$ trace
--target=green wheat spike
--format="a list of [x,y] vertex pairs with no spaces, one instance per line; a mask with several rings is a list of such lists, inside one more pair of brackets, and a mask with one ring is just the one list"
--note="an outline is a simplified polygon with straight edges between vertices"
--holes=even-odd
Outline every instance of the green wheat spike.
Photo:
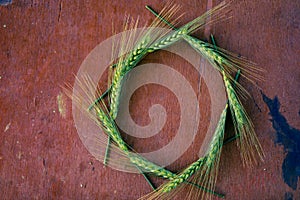
[[[183,38],[182,37],[191,33],[204,24],[207,17],[214,11],[212,10],[193,20],[182,27],[158,39],[150,44],[149,33],[141,40],[140,44],[143,44],[134,49],[126,59],[117,66],[114,76],[113,76],[111,92],[111,97],[110,101],[112,105],[110,109],[110,113],[113,119],[116,118],[119,106],[120,95],[123,79],[126,74],[139,63],[146,54],[158,50],[168,47]],[[222,6],[217,8],[223,7]]]
[[[95,110],[104,130],[108,135],[110,137],[114,140],[123,152],[127,155],[131,162],[144,172],[148,172],[153,174],[159,177],[162,177],[166,179],[172,180],[176,179],[178,175],[175,174],[147,160],[136,154],[130,152],[126,144],[122,139],[117,129],[114,124],[113,120],[102,109],[98,107],[94,107]],[[222,197],[223,195],[207,189],[191,182],[185,180],[183,181],[187,184],[193,185],[203,190],[218,196]]]
[[205,165],[206,165],[208,170],[210,170],[212,166],[213,167],[212,163],[213,163],[221,148],[223,139],[224,137],[225,125],[227,110],[227,104],[224,110],[223,110],[221,115],[216,129],[212,140],[209,145],[206,156],[204,157],[199,158],[197,161],[192,164],[187,168],[175,179],[166,184],[166,186],[162,188],[162,192],[169,192],[180,184],[188,179]]

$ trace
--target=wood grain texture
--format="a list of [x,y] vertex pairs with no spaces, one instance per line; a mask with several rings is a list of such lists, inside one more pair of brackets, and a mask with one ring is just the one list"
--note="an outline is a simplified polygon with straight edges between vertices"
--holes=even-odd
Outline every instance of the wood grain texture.
[[[159,1],[136,1],[132,0],[108,1],[69,1],[65,0],[55,1],[16,1],[9,5],[0,7],[0,112],[0,199],[136,199],[152,190],[141,176],[124,173],[105,167],[91,156],[82,144],[78,136],[72,119],[71,108],[71,101],[64,97],[65,116],[60,115],[56,97],[62,93],[61,85],[65,83],[74,83],[74,76],[85,58],[96,45],[112,35],[112,21],[116,32],[120,32],[125,16],[129,14],[134,18],[140,17],[140,25],[149,24],[154,18],[143,6],[150,5],[157,10],[161,10],[164,4]],[[296,129],[300,129],[299,118],[300,92],[300,38],[300,2],[291,0],[286,1],[280,0],[269,1],[245,0],[233,2],[233,18],[227,22],[210,28],[210,32],[214,34],[219,46],[242,55],[257,63],[266,70],[264,82],[258,83],[259,89],[244,80],[240,80],[253,96],[253,100],[245,100],[245,106],[253,120],[258,136],[266,153],[265,162],[252,169],[243,168],[234,143],[225,146],[222,154],[217,191],[225,193],[227,199],[233,200],[244,199],[290,199],[300,199],[300,186],[299,179],[297,189],[291,188],[284,180],[282,174],[282,165],[288,150],[280,144],[276,144],[276,133],[270,121],[269,110],[262,98],[260,90],[271,99],[278,95],[281,105],[280,112],[284,115],[288,123]],[[172,137],[178,123],[178,102],[169,90],[153,85],[146,85],[139,89],[132,98],[130,110],[135,121],[141,125],[149,123],[148,108],[154,103],[161,103],[171,113],[161,135],[161,146]],[[186,14],[182,18],[179,26],[203,13],[207,7],[207,1],[187,0],[183,2],[175,0]],[[177,172],[194,160],[201,143],[195,142],[181,158],[168,168]],[[199,81],[193,70],[179,65],[184,62],[174,58],[175,68],[182,73],[195,89]],[[162,52],[147,57],[146,60],[170,63],[170,58]],[[203,110],[204,116],[210,108],[207,99],[200,100],[199,104]],[[131,138],[126,138],[138,149],[145,150],[142,143]],[[157,145],[155,141],[145,141],[149,149],[155,149]],[[194,34],[200,38],[205,38],[202,30]],[[203,95],[208,92],[203,84]],[[206,129],[206,123],[202,123],[201,129]],[[154,179],[156,185],[162,181]],[[213,5],[218,4],[213,0]]]

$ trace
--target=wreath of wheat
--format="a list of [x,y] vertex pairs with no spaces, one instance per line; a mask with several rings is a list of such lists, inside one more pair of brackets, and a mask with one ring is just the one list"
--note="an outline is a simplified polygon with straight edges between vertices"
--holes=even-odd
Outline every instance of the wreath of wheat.
[[[199,17],[179,28],[175,28],[169,21],[179,9],[179,6],[168,5],[158,14],[148,6],[145,7],[157,17],[150,27],[169,27],[170,32],[158,32],[154,29],[149,30],[141,36],[135,37],[134,41],[124,41],[124,45],[120,47],[120,52],[129,52],[124,55],[120,54],[119,58],[111,67],[111,81],[108,90],[103,93],[99,91],[95,93],[90,89],[98,86],[87,76],[80,80],[82,95],[73,95],[67,91],[68,95],[72,97],[73,102],[82,108],[89,116],[107,135],[107,150],[104,155],[99,155],[96,159],[103,160],[105,165],[127,165],[138,172],[143,174],[147,181],[154,191],[140,198],[142,199],[171,199],[183,188],[188,186],[191,187],[191,192],[185,196],[189,199],[199,198],[204,199],[210,198],[214,195],[224,198],[224,195],[215,192],[214,189],[216,184],[219,164],[222,146],[229,141],[224,141],[225,125],[227,113],[230,112],[234,125],[235,135],[244,166],[251,166],[264,157],[262,149],[254,130],[253,125],[244,108],[237,94],[248,95],[243,88],[237,81],[240,74],[250,80],[262,79],[259,68],[253,63],[235,54],[229,52],[216,46],[212,36],[212,44],[207,43],[189,35],[207,24],[208,17],[211,23],[219,22],[228,18],[230,3],[223,2]],[[178,42],[180,40],[184,40],[213,66],[222,76],[227,95],[228,100],[221,114],[213,136],[204,155],[181,171],[180,173],[173,173],[166,169],[144,158],[129,147],[123,139],[114,121],[118,113],[121,99],[120,95],[125,75],[131,71],[147,54],[163,49]],[[146,175],[148,173],[169,180],[159,187],[155,189]],[[131,24],[129,18],[127,18],[124,29],[129,30],[137,27],[137,22]],[[105,94],[109,94],[109,110],[103,100]],[[135,47],[128,51],[126,43],[133,42]],[[116,156],[112,157],[108,157],[110,151],[114,151]],[[231,74],[236,74],[235,79]],[[104,145],[104,143],[99,142],[99,145]]]

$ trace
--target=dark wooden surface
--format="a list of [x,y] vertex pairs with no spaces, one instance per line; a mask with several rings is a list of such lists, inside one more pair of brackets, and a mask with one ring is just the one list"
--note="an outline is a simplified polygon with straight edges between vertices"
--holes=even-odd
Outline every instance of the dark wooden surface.
[[[105,167],[91,156],[82,144],[78,136],[72,119],[71,102],[63,94],[65,114],[61,115],[58,110],[57,96],[62,94],[61,84],[74,82],[74,75],[89,52],[99,43],[112,35],[112,21],[117,32],[121,31],[121,25],[126,14],[130,14],[134,18],[140,17],[140,25],[149,24],[154,17],[143,7],[147,4],[160,11],[163,5],[160,1],[80,1],[15,1],[9,5],[0,7],[0,112],[0,199],[135,199],[151,191],[142,176],[124,173]],[[232,3],[233,17],[229,22],[217,25],[208,30],[215,35],[219,46],[240,54],[259,64],[266,71],[264,82],[259,83],[261,91],[244,80],[240,80],[253,96],[253,100],[246,101],[245,105],[254,123],[258,135],[266,154],[265,162],[252,169],[243,168],[233,142],[225,147],[222,155],[217,190],[226,194],[226,199],[236,200],[241,199],[300,199],[299,183],[295,188],[290,179],[298,179],[300,166],[295,155],[292,165],[286,156],[299,153],[299,135],[300,83],[299,59],[300,53],[300,2],[293,0],[279,0],[269,1],[247,0]],[[138,111],[132,106],[133,118],[140,119],[142,124],[148,121],[147,107],[157,100],[161,100],[160,96],[173,98],[171,92],[149,85],[137,91],[132,100],[137,106]],[[186,12],[179,24],[183,24],[203,13],[207,8],[210,1],[186,0],[173,2],[182,5],[182,11]],[[169,168],[179,170],[195,159],[195,155],[187,155]],[[281,106],[278,113],[271,116],[267,113],[277,104],[263,99],[261,92],[271,99],[277,96]],[[144,92],[145,88],[155,97],[154,91],[162,92],[149,102]],[[173,102],[168,109],[176,109],[178,103]],[[192,83],[194,79],[192,74],[185,74]],[[290,130],[294,131],[294,137],[287,137]],[[144,100],[149,104],[144,107],[139,103]],[[172,130],[171,126],[174,122],[167,125],[166,130]],[[202,31],[196,37],[205,38]],[[155,146],[155,143],[147,142],[148,147]],[[158,54],[153,59],[164,58]],[[171,120],[178,120],[175,115]],[[286,135],[285,140],[279,136]],[[142,109],[144,114],[137,112]],[[213,1],[212,5],[218,4]]]

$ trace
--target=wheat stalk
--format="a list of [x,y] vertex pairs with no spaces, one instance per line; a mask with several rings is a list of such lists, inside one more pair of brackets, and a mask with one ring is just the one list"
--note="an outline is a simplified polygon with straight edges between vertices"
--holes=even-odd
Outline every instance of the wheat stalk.
[[263,161],[264,154],[261,146],[259,142],[255,133],[253,125],[247,114],[238,97],[231,83],[223,72],[223,78],[228,98],[232,117],[234,123],[235,131],[236,135],[239,135],[239,140],[238,145],[240,149],[243,160],[244,165],[250,165],[257,162],[257,156]]
[[[121,88],[123,79],[126,74],[139,63],[146,54],[158,50],[163,49],[173,44],[182,38],[182,36],[193,33],[193,32],[207,24],[207,20],[210,16],[211,18],[210,24],[211,23],[229,18],[225,15],[230,11],[227,8],[229,4],[224,2],[214,8],[208,11],[202,15],[193,20],[182,27],[168,34],[168,32],[156,33],[156,29],[151,29],[141,38],[138,46],[125,58],[118,62],[114,76],[113,76],[111,92],[110,93],[111,97],[110,100],[111,104],[110,113],[113,119],[116,118],[119,106]],[[175,11],[177,11],[178,7],[174,7],[167,11],[163,10],[159,16],[162,16],[162,18],[167,19],[174,15]],[[165,24],[159,18],[154,22],[153,27],[163,26],[161,25]]]
[[[227,103],[220,116],[220,118],[213,137],[206,152],[205,156],[201,157],[197,161],[193,163],[180,173],[176,178],[161,186],[158,190],[151,193],[141,198],[142,199],[161,199],[172,198],[175,194],[179,192],[181,188],[179,187],[183,182],[187,182],[194,174],[198,185],[201,185],[204,189],[199,192],[195,192],[194,195],[199,197],[201,195],[205,196],[206,193],[208,197],[212,193],[207,191],[213,191],[216,182],[218,167],[224,136],[225,128],[225,124],[227,112],[228,105]],[[224,195],[217,195],[220,197],[224,198]]]
[[[244,158],[243,163],[248,165],[249,163],[256,162],[256,157],[255,150],[261,159],[263,156],[262,150],[254,131],[253,126],[240,102],[236,93],[231,83],[233,79],[231,78],[230,73],[237,70],[243,64],[248,64],[243,59],[239,59],[232,54],[192,37],[188,35],[200,27],[205,23],[208,16],[217,15],[219,11],[225,8],[227,4],[223,4],[216,8],[197,18],[171,33],[166,32],[162,33],[156,33],[151,30],[139,39],[133,50],[128,51],[128,54],[122,56],[122,52],[127,52],[129,45],[121,46],[121,53],[114,72],[111,84],[110,99],[110,113],[102,101],[97,103],[88,109],[92,113],[93,117],[108,136],[117,144],[113,147],[119,149],[131,163],[143,172],[149,172],[159,176],[170,180],[169,182],[161,186],[158,191],[149,194],[144,198],[154,198],[169,197],[179,191],[183,182],[202,189],[202,191],[194,193],[199,197],[208,198],[212,196],[206,192],[212,193],[215,185],[218,171],[219,161],[224,137],[225,123],[228,103],[222,113],[213,137],[206,152],[205,156],[200,158],[179,174],[177,175],[145,159],[139,155],[131,151],[127,144],[123,140],[114,122],[117,115],[121,89],[124,77],[127,73],[139,63],[146,54],[169,46],[176,42],[182,38],[186,41],[196,50],[209,60],[211,64],[222,73],[228,97],[230,110],[232,114],[235,127],[236,134],[240,135],[239,146],[241,150],[242,157]],[[170,17],[175,13],[176,7],[174,7],[173,12],[166,12],[165,17]],[[196,181],[199,185],[189,181],[193,176]],[[244,71],[250,73],[253,68],[250,67]],[[137,22],[131,26],[137,28]],[[159,24],[157,21],[155,25]]]
[[[261,80],[264,78],[259,74],[262,70],[253,63],[235,54],[229,52],[216,46],[202,41],[186,34],[182,36],[185,41],[189,43],[192,48],[193,48],[211,63],[213,67],[219,71],[223,76],[227,94],[229,99],[231,111],[233,118],[235,130],[237,135],[241,136],[239,140],[239,146],[241,150],[242,159],[244,164],[251,165],[252,161],[256,162],[255,158],[257,154],[261,159],[264,157],[262,149],[260,144],[257,138],[251,121],[243,107],[232,85],[232,81],[238,90],[241,96],[246,96],[247,92],[245,89],[232,78],[231,74],[240,70],[242,70],[242,75],[252,82],[255,80]],[[165,23],[173,29],[177,30],[173,25],[154,11],[150,10],[152,13],[158,17]]]
[[[149,161],[138,154],[132,151],[128,146],[123,140],[116,125],[114,121],[109,114],[106,106],[102,100],[95,104],[91,109],[88,107],[95,98],[95,95],[93,94],[93,90],[96,86],[88,75],[81,78],[77,77],[77,81],[81,91],[77,96],[68,91],[64,91],[69,97],[72,96],[72,99],[76,106],[89,116],[113,141],[112,148],[113,146],[113,153],[117,152],[121,154],[121,160],[120,162],[110,159],[107,163],[107,165],[113,164],[118,165],[135,166],[138,170],[139,173],[150,173],[156,176],[171,180],[177,179],[178,175],[173,173],[168,170]],[[194,183],[185,180],[184,183],[187,184],[192,185],[200,189],[204,190],[206,189]],[[98,145],[105,145],[105,140],[101,140]],[[221,195],[213,191],[206,191],[216,195],[221,196]],[[97,97],[101,92],[96,92]],[[137,172],[136,170],[132,170],[132,172]]]
[[[264,79],[261,75],[262,70],[255,64],[238,55],[231,53],[223,49],[218,47],[202,41],[196,38],[192,37],[188,35],[183,36],[185,41],[189,43],[192,48],[194,49],[210,62],[214,68],[218,70],[221,73],[225,73],[226,76],[232,83],[234,80],[231,75],[231,74],[235,73],[239,70],[243,71],[242,72],[242,76],[244,77],[252,83],[256,80],[260,81]],[[236,88],[241,96],[246,97],[248,93],[240,84],[236,83],[237,84]]]

